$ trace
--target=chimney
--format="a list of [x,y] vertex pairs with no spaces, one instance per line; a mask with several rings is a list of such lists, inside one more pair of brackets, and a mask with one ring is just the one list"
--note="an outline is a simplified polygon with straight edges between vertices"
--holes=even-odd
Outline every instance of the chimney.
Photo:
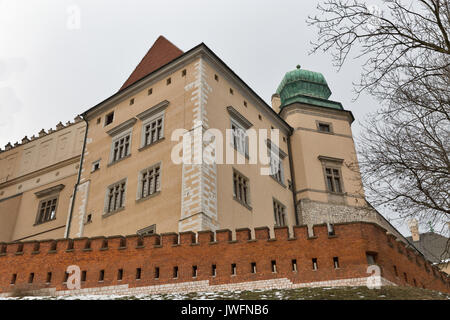
[[272,101],[271,99],[272,105],[272,109],[278,114],[280,112],[281,100],[279,95],[277,94],[273,94],[272,97]]
[[418,222],[416,219],[413,219],[409,221],[409,226],[412,237],[413,242],[416,242],[420,240],[420,235],[419,231]]

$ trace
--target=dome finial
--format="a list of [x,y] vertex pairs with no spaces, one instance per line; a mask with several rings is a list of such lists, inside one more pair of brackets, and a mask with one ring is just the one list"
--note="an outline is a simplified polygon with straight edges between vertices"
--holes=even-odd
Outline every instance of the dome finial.
[[296,68],[299,69],[302,67],[299,65],[297,65]]

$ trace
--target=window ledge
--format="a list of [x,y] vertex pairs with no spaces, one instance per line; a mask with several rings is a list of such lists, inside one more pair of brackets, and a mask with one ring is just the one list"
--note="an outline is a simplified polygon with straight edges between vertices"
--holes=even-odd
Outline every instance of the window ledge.
[[271,178],[284,188],[288,187],[282,182],[275,178],[274,176],[270,175]]
[[110,212],[107,212],[103,213],[102,218],[106,218],[110,216],[120,212],[126,209],[124,208],[126,207],[122,207],[120,208]]
[[247,208],[250,211],[252,211],[252,207],[247,204],[244,202],[240,200],[234,196],[233,195],[233,199],[243,206]]
[[340,196],[342,197],[346,196],[346,193],[344,192],[335,192],[327,190],[326,192],[329,194],[336,196]]
[[107,166],[108,167],[112,166],[122,161],[131,157],[131,153],[128,154],[128,155],[121,158],[112,162],[108,163]]
[[51,222],[56,220],[56,216],[55,218],[42,222],[38,223],[34,223],[33,226],[37,226],[47,223]]
[[158,140],[147,145],[142,146],[137,150],[140,152],[145,150],[157,144],[159,144],[159,143],[164,141],[165,139],[165,137],[163,137],[159,139]]
[[151,198],[158,196],[161,192],[162,191],[157,191],[152,194],[145,197],[143,197],[138,199],[137,198],[135,202],[138,203],[142,202]]

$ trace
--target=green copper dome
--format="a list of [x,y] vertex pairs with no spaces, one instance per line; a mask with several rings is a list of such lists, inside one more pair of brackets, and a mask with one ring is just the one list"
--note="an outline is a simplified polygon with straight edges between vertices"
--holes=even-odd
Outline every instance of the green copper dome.
[[306,104],[314,105],[336,109],[343,110],[342,105],[338,102],[328,100],[331,94],[331,92],[325,79],[321,73],[300,69],[300,66],[297,66],[297,69],[286,73],[277,90],[277,94],[279,94],[281,99],[281,108],[288,105],[296,102]]

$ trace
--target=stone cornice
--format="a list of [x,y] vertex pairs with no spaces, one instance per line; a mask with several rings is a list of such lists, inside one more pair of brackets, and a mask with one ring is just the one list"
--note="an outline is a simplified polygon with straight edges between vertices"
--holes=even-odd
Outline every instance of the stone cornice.
[[169,105],[169,101],[165,100],[153,106],[141,113],[136,116],[136,117],[142,121],[143,120],[145,120],[154,115],[165,110],[168,106]]
[[231,106],[228,106],[227,109],[228,113],[232,116],[232,118],[238,122],[246,129],[248,129],[254,125],[243,116],[235,109]]
[[114,136],[130,128],[136,123],[137,119],[133,117],[133,118],[130,119],[126,121],[107,131],[107,134],[111,136]]
[[60,184],[55,186],[36,192],[35,193],[36,197],[40,198],[45,197],[52,194],[60,192],[65,186],[64,184]]

